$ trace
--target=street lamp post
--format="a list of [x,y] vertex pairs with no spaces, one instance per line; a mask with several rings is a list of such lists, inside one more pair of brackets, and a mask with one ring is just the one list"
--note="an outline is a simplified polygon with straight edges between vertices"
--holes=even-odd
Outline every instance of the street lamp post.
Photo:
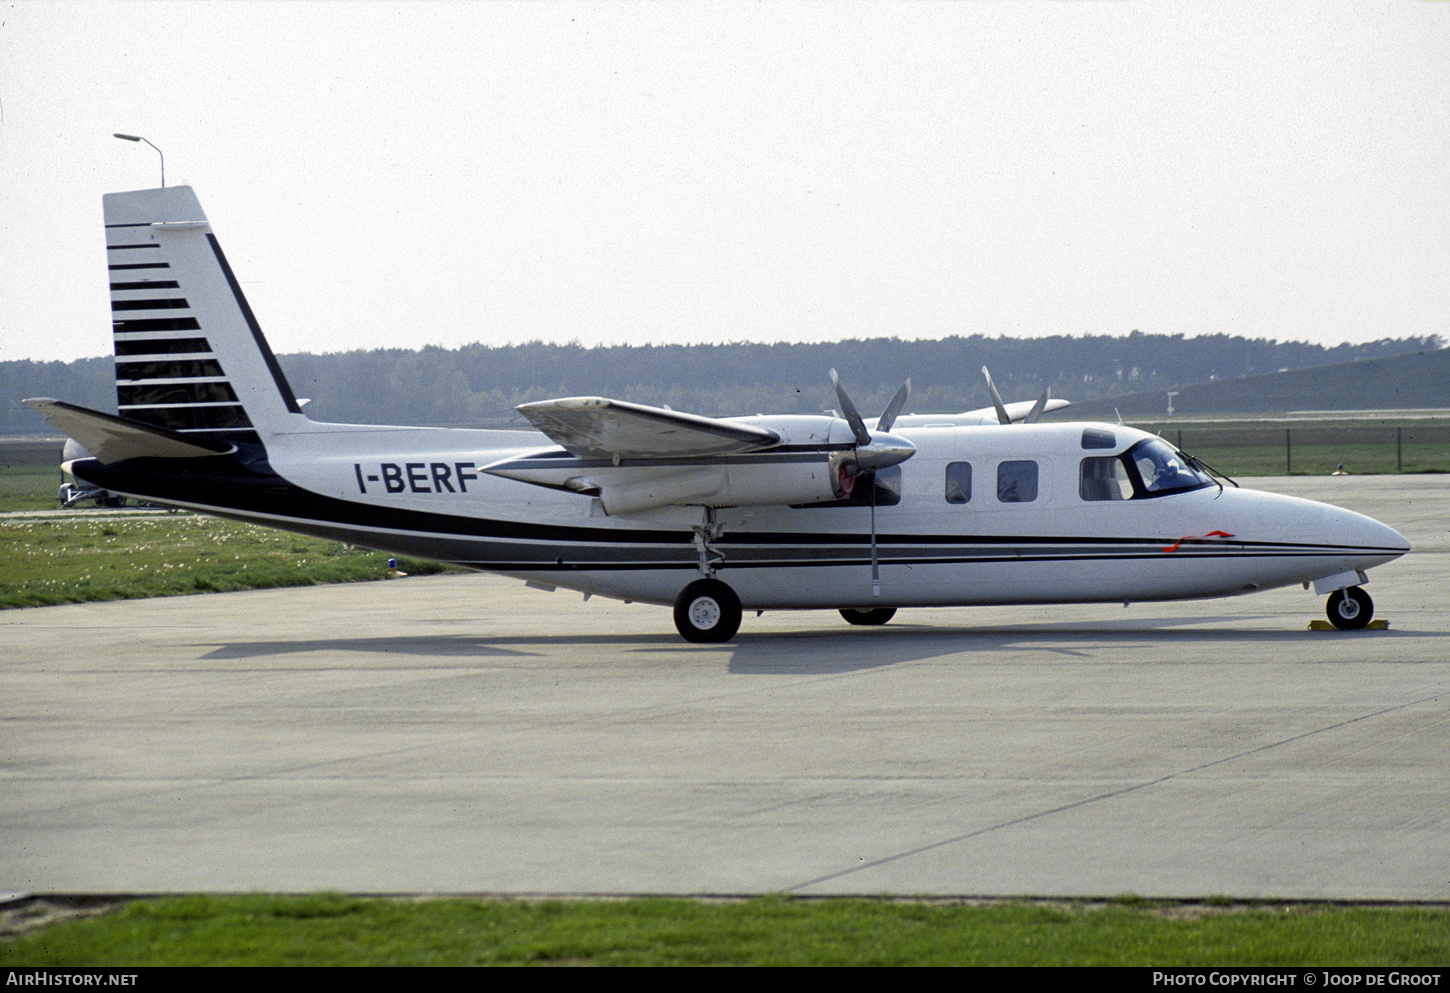
[[144,142],[149,145],[158,152],[161,160],[161,186],[165,188],[164,155],[160,149],[147,139],[143,137],[119,133],[114,133],[113,136],[117,138],[133,142]]

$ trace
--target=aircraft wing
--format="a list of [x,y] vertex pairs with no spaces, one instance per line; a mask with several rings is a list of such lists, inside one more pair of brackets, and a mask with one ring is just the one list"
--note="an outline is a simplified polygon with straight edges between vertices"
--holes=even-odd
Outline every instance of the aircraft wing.
[[599,397],[572,397],[524,404],[515,408],[549,438],[578,458],[609,458],[617,464],[624,459],[655,459],[685,456],[713,456],[755,451],[780,443],[780,435],[765,428]]
[[207,441],[62,401],[46,398],[35,398],[22,401],[41,414],[54,426],[78,442],[104,464],[140,457],[186,458],[211,456],[236,451],[236,446],[228,442]]
[[[951,414],[919,414],[905,415],[897,419],[896,423],[904,427],[916,427],[938,425],[966,426],[999,424],[1000,420],[995,407],[988,407]],[[1011,423],[1023,422],[1030,414],[1035,405],[1033,401],[1004,403],[1004,411]],[[1071,405],[1069,401],[1061,399],[1049,399],[1044,406],[1043,413],[1062,409]]]
[[[1000,422],[995,408],[990,407],[964,412],[957,416],[970,423],[995,424]],[[1034,401],[1020,401],[1004,404],[1004,409],[1010,421],[1014,423],[1023,421],[1034,407]],[[1050,412],[1070,406],[1070,401],[1059,399],[1048,399],[1044,405],[1043,412]]]

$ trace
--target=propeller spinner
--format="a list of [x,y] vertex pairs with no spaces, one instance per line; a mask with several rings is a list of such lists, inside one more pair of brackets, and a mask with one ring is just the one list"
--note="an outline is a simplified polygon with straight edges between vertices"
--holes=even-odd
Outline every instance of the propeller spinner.
[[834,368],[830,373],[843,414],[855,437],[856,444],[847,460],[850,466],[848,470],[853,476],[886,468],[903,462],[915,453],[917,447],[907,439],[888,433],[910,394],[910,379],[903,384],[878,420],[875,432],[869,431]]

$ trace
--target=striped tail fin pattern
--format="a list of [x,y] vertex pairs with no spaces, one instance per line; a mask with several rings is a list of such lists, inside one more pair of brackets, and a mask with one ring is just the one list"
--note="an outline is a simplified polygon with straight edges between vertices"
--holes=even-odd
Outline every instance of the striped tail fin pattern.
[[115,349],[119,416],[181,433],[234,442],[258,442],[300,420],[300,408],[230,268],[190,186],[180,186],[105,195],[104,205]]

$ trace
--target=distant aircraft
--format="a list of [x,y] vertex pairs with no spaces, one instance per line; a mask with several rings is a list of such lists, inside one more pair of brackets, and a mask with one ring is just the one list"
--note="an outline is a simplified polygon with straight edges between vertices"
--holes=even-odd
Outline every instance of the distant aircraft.
[[881,625],[901,607],[1155,601],[1232,596],[1299,583],[1329,597],[1327,615],[1338,628],[1363,628],[1373,613],[1364,572],[1410,550],[1401,534],[1367,517],[1321,503],[1222,486],[1202,464],[1155,436],[1117,423],[1041,423],[1039,415],[1067,405],[1061,399],[1004,405],[987,377],[994,406],[955,415],[902,415],[909,382],[874,423],[862,418],[833,370],[840,413],[713,418],[597,397],[558,398],[517,408],[541,433],[318,423],[303,415],[190,186],[110,194],[104,197],[120,417],[45,398],[25,401],[91,453],[66,465],[76,478],[113,493],[511,576],[534,586],[671,606],[680,635],[696,643],[734,638],[744,611],[835,608],[852,624]]
[[84,500],[94,500],[97,507],[114,507],[125,506],[126,497],[110,493],[98,487],[81,482],[77,482],[65,468],[73,461],[90,457],[90,453],[73,439],[67,439],[62,454],[62,474],[63,480],[58,492],[58,498],[63,509],[73,508]]

